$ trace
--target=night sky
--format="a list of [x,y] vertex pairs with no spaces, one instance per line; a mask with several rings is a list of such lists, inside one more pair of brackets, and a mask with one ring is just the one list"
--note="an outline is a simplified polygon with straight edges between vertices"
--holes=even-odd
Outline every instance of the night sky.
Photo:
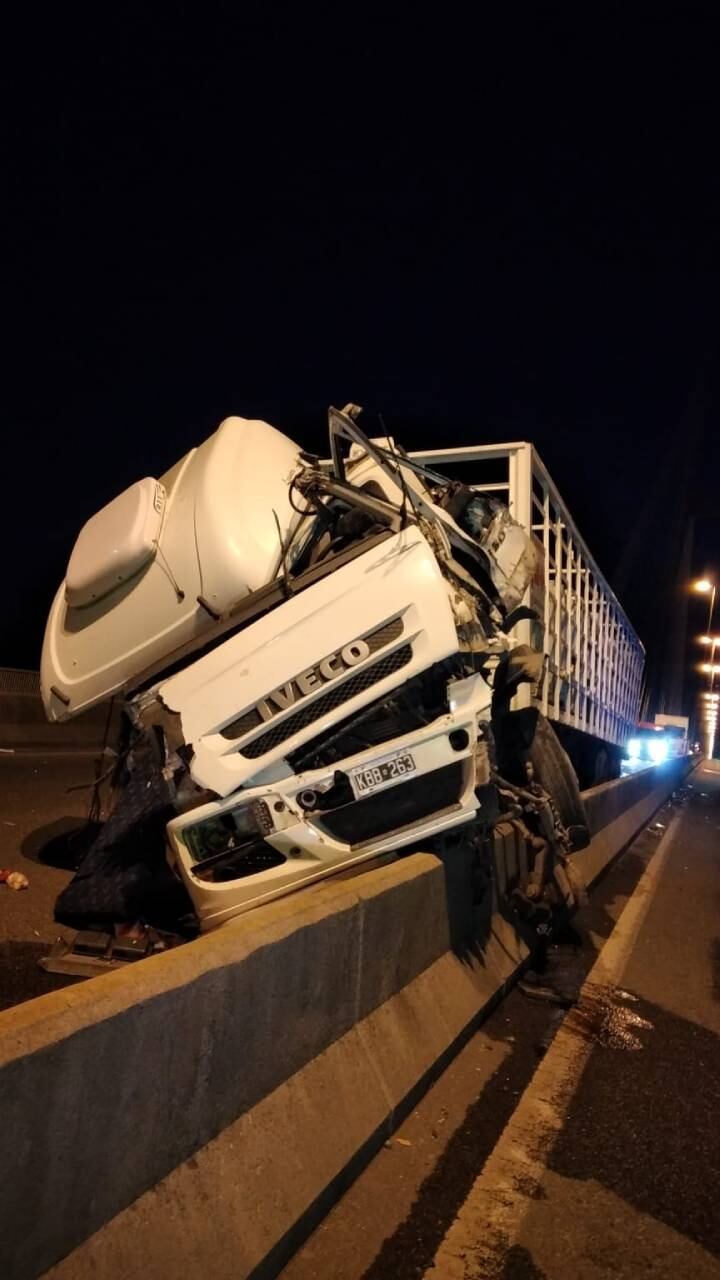
[[[265,417],[312,449],[323,450],[326,405],[352,400],[378,411],[406,448],[516,439],[533,440],[660,670],[663,638],[679,599],[680,548],[689,517],[695,517],[694,571],[720,570],[716,493],[719,471],[717,320],[720,295],[719,26],[708,9],[679,4],[659,18],[653,7],[605,5],[595,24],[552,6],[504,6],[490,22],[490,7],[420,9],[360,6],[271,9],[229,5],[148,13],[129,8],[46,27],[33,11],[6,50],[10,149],[6,164],[3,294],[8,332],[3,389],[4,604],[0,664],[37,667],[45,616],[80,525],[134,479],[163,471],[229,413]],[[704,629],[700,603],[691,605],[690,631]]]

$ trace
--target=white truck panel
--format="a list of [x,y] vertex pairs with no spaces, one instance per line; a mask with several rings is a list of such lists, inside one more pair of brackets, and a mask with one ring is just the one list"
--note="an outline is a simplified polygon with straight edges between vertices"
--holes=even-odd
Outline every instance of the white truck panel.
[[[403,667],[369,684],[342,707],[345,716],[457,650],[457,638],[447,588],[431,550],[417,526],[410,526],[354,560],[241,631],[157,687],[159,696],[166,709],[180,713],[183,739],[194,746],[191,774],[197,783],[225,797],[293,749],[299,735],[290,733],[261,754],[246,755],[242,752],[269,732],[279,730],[301,709],[309,711],[330,689],[341,691],[346,681],[403,646],[411,645],[412,655]],[[396,639],[359,661],[342,662],[343,647],[374,633],[393,619],[402,620]],[[272,720],[259,722],[239,737],[226,737],[222,731],[276,691],[286,710],[271,706]],[[338,720],[336,708],[317,717],[313,730],[318,734]],[[329,661],[330,680],[322,674],[323,661]],[[303,693],[303,679],[310,692]]]
[[[197,604],[201,581],[192,527],[192,501],[186,480],[196,451],[192,451],[161,479],[167,496],[158,553],[130,579],[83,607],[74,607],[66,600],[66,582],[62,583],[55,597],[46,627],[41,662],[41,690],[48,720],[63,720],[104,700],[122,688],[139,671],[207,628],[209,617]],[[183,593],[180,599],[173,578]]]
[[[274,578],[281,560],[280,538],[285,539],[298,518],[290,505],[288,481],[298,465],[298,446],[267,423],[235,417],[226,419],[212,436],[160,478],[166,497],[161,532],[123,495],[89,522],[78,538],[67,576],[55,599],[46,628],[41,667],[41,686],[48,719],[60,721],[111,696],[175,649],[213,628],[214,617]],[[143,488],[156,481],[143,481],[127,493],[148,497]],[[87,586],[95,582],[105,590],[95,599]],[[111,518],[115,511],[125,522],[124,542],[118,521]],[[113,571],[121,547],[122,573]],[[146,554],[148,541],[153,542],[153,555]]]
[[68,565],[65,583],[66,602],[72,607],[81,607],[98,599],[139,572],[155,556],[160,536],[166,500],[165,488],[151,476],[132,485],[88,521],[79,534]]
[[290,480],[299,467],[299,447],[275,428],[264,422],[231,417],[225,419],[213,436],[198,449],[194,472],[195,508],[195,531],[202,584],[202,596],[218,613],[222,613],[243,596],[263,586],[275,576],[281,561],[280,539],[286,540],[290,529],[299,519],[290,502]]

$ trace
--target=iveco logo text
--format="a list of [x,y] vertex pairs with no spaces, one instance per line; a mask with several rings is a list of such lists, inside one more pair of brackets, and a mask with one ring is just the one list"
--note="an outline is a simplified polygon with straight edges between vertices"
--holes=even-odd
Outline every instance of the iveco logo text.
[[282,686],[274,690],[256,704],[256,709],[263,720],[268,721],[279,711],[285,711],[292,707],[298,699],[307,695],[341,675],[347,670],[364,661],[370,654],[370,649],[365,640],[359,639],[345,645],[342,649],[327,656],[315,666],[309,668]]

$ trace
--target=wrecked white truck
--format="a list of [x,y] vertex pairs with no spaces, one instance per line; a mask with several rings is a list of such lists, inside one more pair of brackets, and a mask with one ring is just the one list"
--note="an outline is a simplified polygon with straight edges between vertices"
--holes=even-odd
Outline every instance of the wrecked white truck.
[[[541,926],[556,909],[575,904],[568,854],[588,841],[588,830],[574,768],[543,712],[609,752],[635,718],[643,651],[628,627],[618,630],[617,692],[612,731],[591,732],[592,705],[605,706],[589,685],[615,624],[586,562],[567,563],[568,527],[546,501],[543,524],[514,518],[496,483],[473,487],[445,476],[386,437],[370,439],[359,427],[360,409],[329,411],[330,458],[312,457],[267,423],[232,417],[161,477],[140,480],[94,516],[80,532],[48,621],[40,670],[44,704],[50,720],[64,720],[104,700],[122,699],[126,733],[114,766],[114,806],[74,879],[58,900],[57,918],[84,930],[132,921],[214,928],[252,907],[380,855],[447,847],[459,837],[474,844],[480,861],[500,817],[519,823],[531,852],[525,881],[514,888],[516,910]],[[569,670],[571,610],[585,654],[585,672]]]

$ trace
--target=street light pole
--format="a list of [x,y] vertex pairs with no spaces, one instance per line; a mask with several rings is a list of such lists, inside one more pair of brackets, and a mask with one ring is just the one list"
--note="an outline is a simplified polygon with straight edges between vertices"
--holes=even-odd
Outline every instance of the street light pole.
[[715,655],[718,637],[712,635],[712,626],[716,596],[716,584],[708,579],[700,579],[693,584],[693,589],[699,592],[710,594],[707,636],[703,639],[711,644],[708,674],[708,696],[705,728],[707,743],[707,757],[711,759],[714,753],[715,737],[717,722],[716,704],[713,699],[713,694],[715,670]]
[[710,599],[708,626],[708,634],[712,635],[712,622],[714,610],[716,594],[716,585],[712,585]]

